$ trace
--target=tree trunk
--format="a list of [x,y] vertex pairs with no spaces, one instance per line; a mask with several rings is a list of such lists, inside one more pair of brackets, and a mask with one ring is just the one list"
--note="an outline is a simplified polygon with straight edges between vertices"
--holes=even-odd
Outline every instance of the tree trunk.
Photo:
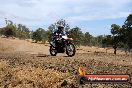
[[116,56],[117,47],[116,43],[113,47],[114,49],[114,53]]
[[116,55],[117,48],[114,48],[114,54]]

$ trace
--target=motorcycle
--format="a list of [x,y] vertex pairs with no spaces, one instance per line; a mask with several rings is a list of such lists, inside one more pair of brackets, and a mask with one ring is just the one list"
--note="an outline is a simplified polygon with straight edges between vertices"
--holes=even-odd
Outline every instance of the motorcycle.
[[51,44],[50,42],[50,47],[49,51],[52,56],[56,56],[58,52],[59,53],[65,53],[65,51],[67,55],[71,57],[75,55],[76,50],[74,44],[72,43],[73,39],[72,38],[68,38],[65,34],[65,36],[62,36],[60,33],[55,41],[55,47],[52,42]]

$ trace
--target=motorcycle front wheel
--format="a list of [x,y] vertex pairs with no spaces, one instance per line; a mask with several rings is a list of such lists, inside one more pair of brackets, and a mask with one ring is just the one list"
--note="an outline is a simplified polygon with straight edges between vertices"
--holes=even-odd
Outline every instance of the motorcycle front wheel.
[[70,43],[66,46],[66,54],[71,57],[75,55],[76,50],[74,44]]
[[52,46],[51,45],[49,50],[51,55],[52,56],[56,56],[57,54],[57,50]]

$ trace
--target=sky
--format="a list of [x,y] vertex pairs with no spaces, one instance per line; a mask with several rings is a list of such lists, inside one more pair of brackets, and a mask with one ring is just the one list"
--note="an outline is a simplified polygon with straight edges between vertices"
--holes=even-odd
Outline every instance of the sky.
[[89,32],[91,35],[95,36],[107,34],[110,34],[110,28],[111,24],[117,24],[121,26],[124,22],[126,19],[128,15],[132,13],[132,0],[0,0],[0,27],[4,27],[5,25],[5,18],[9,19],[7,20],[11,20],[15,23],[18,24],[20,23],[25,25],[31,30],[35,30],[40,27],[41,27],[47,30],[48,26],[49,26],[54,23],[58,20],[61,19],[65,19],[68,24],[72,27],[76,27],[77,26],[81,28],[81,31],[85,32]]

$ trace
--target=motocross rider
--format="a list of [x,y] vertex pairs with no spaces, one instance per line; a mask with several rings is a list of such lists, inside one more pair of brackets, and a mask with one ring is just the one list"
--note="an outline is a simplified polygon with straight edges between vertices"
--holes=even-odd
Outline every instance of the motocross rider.
[[56,42],[58,35],[61,35],[61,37],[65,35],[64,30],[64,26],[63,25],[59,25],[58,28],[58,30],[53,33],[51,44],[55,47],[56,47]]

